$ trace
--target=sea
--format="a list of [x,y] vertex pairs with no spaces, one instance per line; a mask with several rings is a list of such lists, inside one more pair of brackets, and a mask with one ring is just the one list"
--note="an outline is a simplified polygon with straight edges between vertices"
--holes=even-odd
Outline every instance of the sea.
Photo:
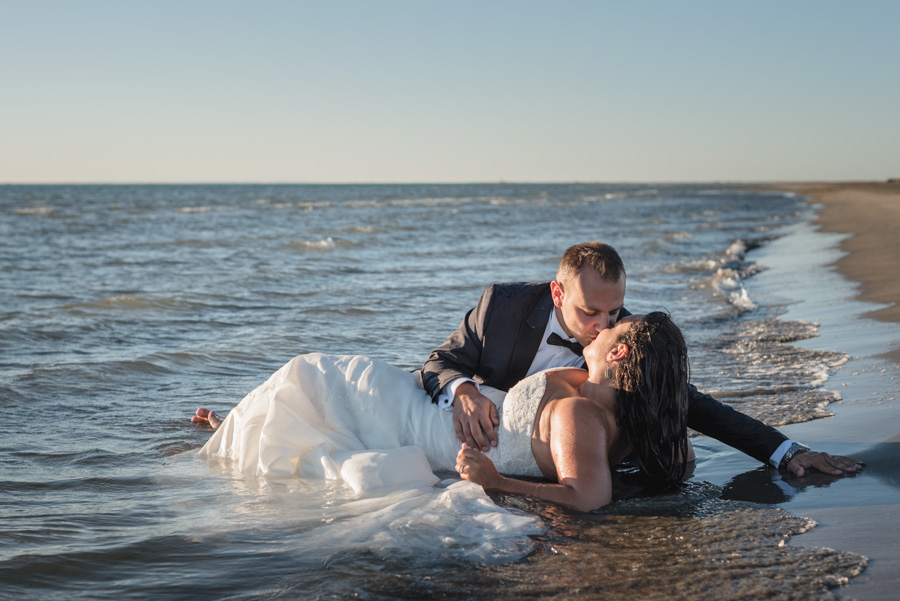
[[759,261],[760,251],[801,231],[807,236],[817,208],[795,194],[733,185],[539,184],[496,183],[419,185],[0,185],[0,599],[367,599],[824,599],[864,568],[866,559],[853,553],[785,545],[785,541],[813,527],[811,521],[774,505],[736,497],[729,486],[696,475],[676,490],[652,493],[620,473],[614,504],[591,514],[577,514],[531,499],[495,495],[493,502],[540,525],[535,534],[488,544],[450,538],[429,520],[440,507],[406,521],[385,504],[361,510],[341,483],[243,477],[195,456],[211,433],[188,421],[197,407],[211,407],[224,414],[291,357],[308,352],[368,355],[414,371],[445,340],[491,282],[552,280],[562,252],[574,243],[601,239],[617,248],[627,269],[626,307],[633,313],[667,310],[686,333],[694,385],[740,410],[775,426],[828,418],[841,395],[828,387],[829,376],[849,359],[842,348],[805,348],[800,342],[817,337],[819,324],[787,316],[791,301],[778,290],[751,286],[765,272],[784,268]]

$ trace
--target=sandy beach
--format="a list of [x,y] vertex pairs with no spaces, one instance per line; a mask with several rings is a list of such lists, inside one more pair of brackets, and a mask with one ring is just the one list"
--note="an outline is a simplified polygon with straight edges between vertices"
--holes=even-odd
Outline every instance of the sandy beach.
[[[807,347],[838,348],[850,354],[849,361],[832,375],[825,388],[841,392],[842,400],[828,407],[835,416],[781,428],[790,437],[831,453],[851,455],[867,462],[864,472],[850,478],[807,477],[801,481],[785,477],[784,484],[799,491],[782,505],[792,513],[813,518],[819,527],[790,541],[792,545],[826,547],[862,554],[869,558],[868,568],[846,586],[833,591],[842,597],[866,601],[886,601],[896,599],[900,584],[900,491],[900,335],[900,282],[897,277],[900,260],[900,180],[891,182],[782,184],[774,187],[809,197],[811,203],[823,205],[812,228],[836,235],[841,252],[831,268],[850,282],[834,282],[835,273],[809,274],[812,284],[798,281],[798,286],[819,286],[798,292],[798,297],[817,298],[798,310],[800,314],[820,322],[820,338],[808,341]],[[821,250],[803,248],[802,236],[795,251],[815,253]],[[844,285],[849,285],[846,298],[841,291]]]
[[[836,267],[844,276],[861,284],[860,296],[863,300],[888,305],[870,313],[868,317],[900,323],[900,280],[897,275],[900,270],[900,179],[883,182],[799,184],[781,185],[777,187],[809,197],[812,202],[824,205],[818,216],[818,223],[823,231],[850,235],[840,246],[848,254],[837,261]],[[891,356],[896,361],[900,361],[900,349]]]

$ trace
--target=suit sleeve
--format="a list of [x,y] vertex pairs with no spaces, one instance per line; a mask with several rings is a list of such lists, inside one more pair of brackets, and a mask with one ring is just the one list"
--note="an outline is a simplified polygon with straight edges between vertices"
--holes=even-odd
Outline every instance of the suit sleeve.
[[724,404],[707,394],[699,392],[695,386],[690,385],[688,420],[688,426],[701,433],[716,439],[746,454],[767,464],[771,455],[787,437],[775,429]]
[[432,352],[422,368],[422,384],[435,403],[445,384],[462,377],[474,378],[478,371],[484,346],[484,335],[485,325],[489,319],[493,306],[494,285],[484,291],[476,307],[468,312],[457,329],[447,339],[442,346]]

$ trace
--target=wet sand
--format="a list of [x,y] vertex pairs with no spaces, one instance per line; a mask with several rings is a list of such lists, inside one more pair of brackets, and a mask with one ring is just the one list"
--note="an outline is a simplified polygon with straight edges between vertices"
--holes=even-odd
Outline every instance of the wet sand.
[[[788,300],[788,319],[804,319],[818,323],[821,336],[799,344],[808,348],[840,350],[849,354],[850,360],[832,375],[825,388],[840,392],[842,400],[829,406],[835,416],[780,428],[786,435],[820,450],[852,456],[866,462],[866,468],[854,477],[836,478],[814,475],[799,479],[759,469],[758,465],[714,441],[701,440],[701,453],[719,454],[717,458],[697,467],[700,476],[731,488],[737,497],[752,500],[771,488],[771,500],[795,515],[813,518],[819,526],[788,543],[804,547],[826,547],[868,556],[868,568],[846,586],[833,590],[838,596],[864,601],[896,600],[900,586],[900,348],[900,185],[900,181],[893,182],[782,184],[773,187],[810,197],[812,203],[823,205],[813,226],[776,242],[757,259],[764,264],[780,260],[793,263],[793,271],[776,284]],[[803,268],[833,254],[827,268]]]
[[[900,212],[900,179],[883,182],[786,184],[776,187],[810,197],[811,202],[825,205],[818,215],[817,222],[823,231],[850,235],[839,245],[847,254],[835,263],[837,270],[850,280],[860,283],[859,295],[862,300],[886,305],[867,314],[871,318],[898,323],[900,319]],[[900,348],[890,353],[891,359],[900,363]]]

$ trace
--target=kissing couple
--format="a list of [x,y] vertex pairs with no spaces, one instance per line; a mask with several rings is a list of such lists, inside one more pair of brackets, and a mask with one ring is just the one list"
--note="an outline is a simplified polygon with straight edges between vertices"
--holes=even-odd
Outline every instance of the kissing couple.
[[700,391],[689,382],[688,351],[680,329],[666,312],[633,315],[625,309],[626,273],[621,257],[609,244],[589,241],[566,249],[553,282],[490,285],[454,331],[417,372],[410,373],[374,358],[313,353],[295,357],[239,403],[224,420],[208,408],[199,408],[191,421],[216,430],[199,455],[228,459],[243,473],[267,476],[325,477],[345,480],[358,494],[437,483],[434,471],[458,471],[460,478],[482,486],[484,490],[536,497],[578,511],[594,510],[612,501],[612,467],[630,457],[653,483],[664,486],[682,481],[694,456],[687,428],[717,439],[769,465],[801,476],[811,468],[834,476],[862,469],[861,461],[815,451]]

